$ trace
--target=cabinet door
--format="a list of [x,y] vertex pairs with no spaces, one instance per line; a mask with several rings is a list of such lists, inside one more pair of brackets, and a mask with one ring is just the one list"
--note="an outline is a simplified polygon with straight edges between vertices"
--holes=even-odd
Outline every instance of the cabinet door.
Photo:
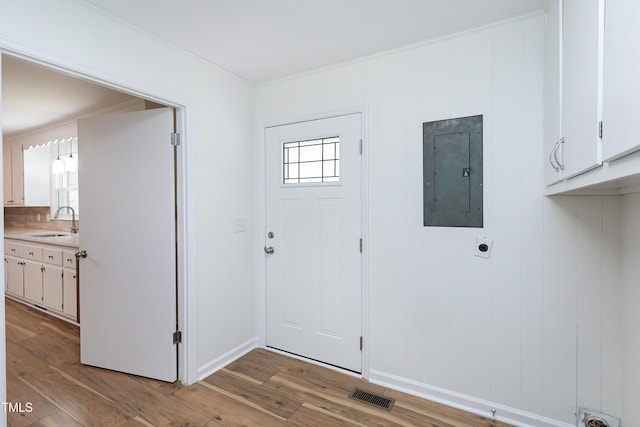
[[24,200],[23,181],[23,159],[22,146],[19,144],[5,143],[3,146],[3,183],[4,205],[22,205]]
[[23,158],[23,154],[22,145],[17,145],[17,144],[12,147],[12,187],[14,204],[23,205],[24,203]]
[[24,261],[24,298],[36,304],[42,304],[43,297],[42,278],[42,263],[26,260]]
[[63,312],[77,321],[77,281],[76,270],[65,268],[63,272]]
[[5,205],[9,205],[13,203],[12,182],[12,170],[11,145],[8,143],[4,143],[3,146],[3,199]]
[[50,265],[45,265],[42,277],[43,289],[43,303],[45,307],[61,312],[63,311],[63,268]]
[[557,146],[561,136],[561,57],[561,34],[562,0],[554,0],[549,3],[545,27],[545,40],[544,53],[545,57],[544,70],[544,110],[543,114],[544,126],[543,136],[544,140],[545,163],[544,176],[546,185],[551,185],[561,180],[563,176],[559,163],[560,152]]
[[7,290],[10,294],[23,298],[24,296],[24,268],[22,259],[10,256],[6,256],[6,260]]
[[23,174],[22,151],[22,145],[8,143],[3,145],[2,150],[4,158],[3,163],[3,175],[4,179],[3,188],[5,205],[22,205],[24,202]]
[[562,86],[561,90],[562,104],[562,135],[564,139],[561,149],[562,162],[564,166],[563,177],[568,178],[598,166],[602,164],[599,131],[599,125],[602,115],[602,64],[604,17],[604,0],[564,0],[563,12],[562,41]]
[[640,87],[637,80],[640,75],[640,10],[640,3],[636,0],[606,0],[606,20],[604,76],[603,139],[603,160],[611,160],[640,149],[640,135],[635,128],[635,123],[640,114]]

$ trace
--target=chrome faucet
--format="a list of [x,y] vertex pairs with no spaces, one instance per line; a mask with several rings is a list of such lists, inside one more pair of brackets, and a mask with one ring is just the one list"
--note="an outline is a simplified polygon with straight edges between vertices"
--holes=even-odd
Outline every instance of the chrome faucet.
[[63,209],[66,209],[71,210],[72,214],[72,223],[70,229],[72,234],[73,233],[78,233],[79,229],[77,226],[75,215],[75,210],[70,206],[63,206],[59,208],[58,209],[55,214],[54,219],[58,219],[60,211]]

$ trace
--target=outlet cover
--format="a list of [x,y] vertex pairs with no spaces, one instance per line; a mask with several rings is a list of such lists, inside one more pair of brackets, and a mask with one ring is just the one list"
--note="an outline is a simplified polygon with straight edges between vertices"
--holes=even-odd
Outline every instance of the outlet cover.
[[474,256],[483,258],[488,259],[490,256],[492,248],[494,241],[488,238],[484,237],[482,238],[478,238],[475,245],[474,252]]

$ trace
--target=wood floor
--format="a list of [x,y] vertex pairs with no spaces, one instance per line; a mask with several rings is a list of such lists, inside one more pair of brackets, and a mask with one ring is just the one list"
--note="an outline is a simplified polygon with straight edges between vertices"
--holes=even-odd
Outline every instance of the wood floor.
[[[85,366],[79,364],[79,331],[76,327],[6,298],[7,374],[7,401],[13,404],[13,412],[8,412],[8,424],[12,426],[291,426],[437,426],[441,427],[488,426],[505,427],[505,424],[449,408],[372,384],[357,378],[261,349],[254,350],[226,368],[198,383],[187,387]],[[395,407],[389,412],[348,399],[348,395],[355,386],[396,399]]]

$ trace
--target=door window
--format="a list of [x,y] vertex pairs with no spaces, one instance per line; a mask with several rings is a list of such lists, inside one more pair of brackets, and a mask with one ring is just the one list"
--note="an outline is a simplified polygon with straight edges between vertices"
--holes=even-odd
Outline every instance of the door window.
[[337,135],[333,137],[301,141],[287,142],[283,144],[283,184],[335,183],[340,181],[340,139]]

